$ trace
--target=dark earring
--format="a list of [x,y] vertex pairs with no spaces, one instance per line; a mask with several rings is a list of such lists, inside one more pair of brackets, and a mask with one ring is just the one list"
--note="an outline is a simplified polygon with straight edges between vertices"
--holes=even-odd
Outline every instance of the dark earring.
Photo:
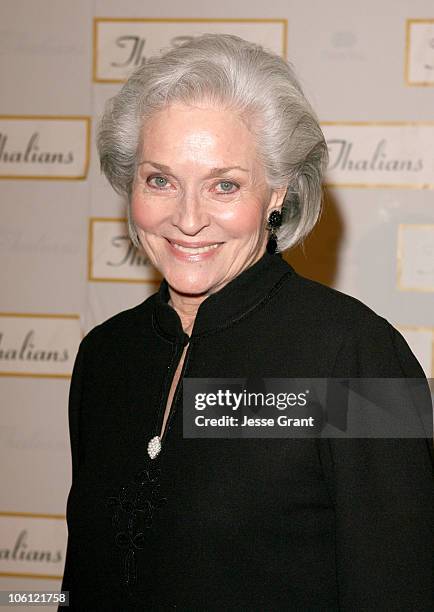
[[276,228],[280,227],[282,223],[282,212],[276,209],[271,212],[268,218],[267,228],[270,232],[269,239],[267,243],[267,251],[269,254],[273,254],[277,252],[277,241]]

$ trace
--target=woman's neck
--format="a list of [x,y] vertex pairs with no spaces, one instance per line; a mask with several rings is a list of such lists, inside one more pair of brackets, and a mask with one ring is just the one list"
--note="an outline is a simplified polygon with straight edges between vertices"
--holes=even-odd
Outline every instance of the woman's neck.
[[199,296],[191,296],[178,294],[169,288],[170,299],[169,299],[168,304],[174,308],[180,318],[184,332],[190,335],[193,328],[198,309],[201,303],[206,299],[207,295]]

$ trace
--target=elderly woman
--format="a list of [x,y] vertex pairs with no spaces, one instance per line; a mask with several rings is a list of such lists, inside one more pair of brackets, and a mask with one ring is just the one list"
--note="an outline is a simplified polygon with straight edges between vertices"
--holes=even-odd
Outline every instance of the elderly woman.
[[164,277],[156,294],[92,329],[81,342],[71,382],[69,410],[73,476],[67,507],[69,535],[63,589],[69,591],[72,609],[86,611],[175,610],[431,610],[432,557],[431,460],[427,439],[272,439],[260,438],[200,439],[183,437],[183,378],[423,377],[423,371],[400,334],[386,321],[356,299],[299,276],[280,254],[302,240],[318,220],[321,204],[321,178],[327,162],[327,148],[319,124],[288,63],[259,46],[234,36],[206,34],[151,59],[135,71],[117,95],[108,102],[97,136],[101,167],[114,189],[127,196],[130,236]]

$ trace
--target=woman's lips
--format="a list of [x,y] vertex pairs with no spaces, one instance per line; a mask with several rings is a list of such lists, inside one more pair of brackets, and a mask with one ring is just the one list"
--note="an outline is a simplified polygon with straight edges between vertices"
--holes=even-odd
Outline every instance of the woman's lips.
[[202,261],[211,257],[219,250],[219,247],[224,243],[195,242],[177,241],[173,241],[166,239],[170,251],[178,260],[194,262]]

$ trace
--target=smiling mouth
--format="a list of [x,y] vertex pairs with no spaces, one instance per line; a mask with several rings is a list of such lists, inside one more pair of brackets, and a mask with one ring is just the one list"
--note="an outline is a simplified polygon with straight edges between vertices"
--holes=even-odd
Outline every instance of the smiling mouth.
[[217,243],[201,246],[200,247],[196,246],[185,246],[173,241],[169,241],[172,246],[178,250],[185,253],[193,255],[208,252],[215,249],[219,247],[221,243]]

